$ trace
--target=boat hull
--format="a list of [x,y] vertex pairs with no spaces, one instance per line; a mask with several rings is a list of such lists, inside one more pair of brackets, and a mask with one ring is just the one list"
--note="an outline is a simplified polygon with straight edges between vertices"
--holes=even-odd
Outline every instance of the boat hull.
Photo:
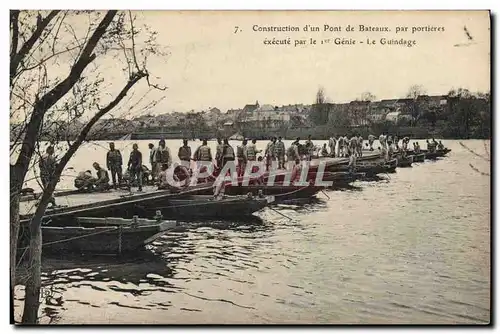
[[425,155],[426,157],[425,153],[419,153],[421,154],[417,154],[413,155],[413,162],[424,162],[425,160]]
[[[82,216],[103,217],[108,216],[130,218],[136,215],[142,216],[142,208],[160,205],[170,198],[178,198],[191,193],[195,193],[201,189],[211,189],[211,184],[203,184],[194,189],[187,189],[180,193],[173,193],[168,190],[155,190],[150,192],[136,193],[94,193],[73,195],[59,200],[59,203],[71,203],[68,207],[52,209],[47,209],[44,214],[43,221],[66,218],[71,219],[75,217]],[[33,208],[36,208],[36,201],[23,202],[23,206],[31,209],[23,209],[30,212],[20,215],[21,223],[28,223],[33,215]]]
[[[139,250],[160,236],[167,230],[175,226],[175,222],[167,222],[148,225],[128,226],[98,226],[92,227],[70,226],[42,226],[42,247],[44,252],[97,253],[101,254],[106,253],[119,254]],[[29,235],[27,230],[21,232],[21,237],[19,241],[18,247],[23,249],[29,245]]]
[[275,203],[279,203],[284,201],[302,198],[309,198],[315,195],[320,191],[325,188],[321,186],[296,186],[292,185],[288,186],[278,185],[273,186],[261,185],[254,185],[252,186],[242,186],[230,187],[226,188],[225,193],[231,195],[244,195],[250,193],[255,196],[262,192],[262,194],[266,196],[273,195],[275,199]]
[[164,217],[169,219],[178,218],[216,219],[224,219],[239,218],[251,216],[256,212],[264,208],[274,201],[273,197],[255,198],[248,198],[247,196],[229,197],[221,199],[214,199],[213,196],[205,196],[197,195],[190,198],[168,200],[159,206],[146,208],[146,214],[151,215],[159,211]]

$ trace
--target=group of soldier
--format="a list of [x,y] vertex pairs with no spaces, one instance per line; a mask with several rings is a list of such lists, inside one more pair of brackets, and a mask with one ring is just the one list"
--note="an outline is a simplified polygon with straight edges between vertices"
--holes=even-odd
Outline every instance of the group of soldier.
[[[179,147],[178,156],[182,169],[188,178],[193,173],[190,171],[191,161],[209,163],[215,162],[215,169],[220,169],[229,162],[235,162],[238,176],[243,175],[249,162],[261,162],[268,171],[272,165],[280,169],[286,169],[285,160],[292,168],[302,160],[310,160],[318,150],[309,136],[304,145],[300,143],[299,137],[286,149],[282,137],[272,137],[267,144],[262,156],[258,154],[263,152],[257,148],[256,139],[252,139],[250,143],[244,138],[235,151],[227,139],[217,139],[215,157],[205,139],[193,154],[187,140],[183,140],[183,145]],[[154,182],[161,188],[167,185],[167,169],[172,165],[172,154],[162,138],[156,147],[151,142],[149,146],[149,161],[151,169],[144,165],[143,157],[136,143],[132,146],[125,173],[122,172],[123,161],[121,152],[115,148],[114,143],[110,143],[106,158],[106,169],[102,168],[97,162],[92,163],[96,173],[95,178],[89,170],[79,173],[74,182],[75,187],[79,189],[98,190],[105,190],[109,188],[110,176],[115,189],[125,184],[129,187],[135,184],[140,192],[145,182]],[[350,139],[346,136],[332,137],[322,146],[321,155],[325,157],[362,157],[364,137],[353,135]],[[399,146],[400,138],[383,133],[378,138],[380,145],[379,149],[384,157],[389,158],[392,153],[401,151],[403,154],[409,150],[409,137],[402,138]],[[56,167],[56,160],[53,146],[49,146],[39,162],[41,183],[44,188],[48,186]],[[427,141],[427,150],[431,152],[444,149],[444,145],[433,138]],[[370,134],[366,145],[370,151],[374,151],[373,145],[376,137]],[[422,150],[417,142],[413,142],[413,149],[416,154]],[[50,203],[55,206],[55,200],[51,197]]]

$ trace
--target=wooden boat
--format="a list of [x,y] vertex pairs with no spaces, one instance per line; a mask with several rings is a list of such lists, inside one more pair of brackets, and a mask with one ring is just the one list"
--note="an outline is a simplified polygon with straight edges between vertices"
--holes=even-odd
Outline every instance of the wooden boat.
[[[127,219],[112,217],[105,218],[89,217],[75,217],[69,222],[61,219],[53,221],[48,225],[42,226],[42,246],[44,251],[53,252],[104,253],[120,254],[126,252],[135,251],[152,242],[166,231],[176,227],[176,221],[144,219]],[[28,247],[29,239],[27,231],[21,230],[20,248]]]
[[413,161],[412,156],[409,156],[404,158],[398,159],[398,163],[397,167],[404,168],[413,166],[412,165]]
[[390,171],[394,172],[396,171],[397,163],[397,159],[392,159],[390,160],[385,163],[384,162],[384,166],[386,166]]
[[[442,150],[437,150],[433,152],[431,152],[427,150],[420,150],[420,153],[424,153],[426,159],[435,159],[439,157],[443,157],[447,155],[450,151],[451,153],[451,149],[447,148],[446,148]],[[415,151],[411,150],[407,152],[410,155],[415,155]]]
[[446,155],[445,151],[437,151],[433,152],[426,152],[425,154],[425,158],[429,160],[436,160],[437,158],[444,157]]
[[251,185],[247,186],[235,186],[237,187],[230,186],[226,188],[225,193],[229,195],[242,195],[250,193],[255,196],[261,195],[266,196],[273,195],[275,200],[274,200],[273,204],[279,203],[290,200],[302,198],[310,198],[325,188],[326,187],[313,185],[303,186],[291,185],[287,186],[279,185],[270,186],[266,185]]
[[365,177],[365,173],[361,172],[347,171],[342,172],[328,172],[323,175],[322,181],[331,182],[333,184],[329,187],[335,188],[348,186],[348,185],[356,180],[362,179]]
[[403,168],[407,167],[411,167],[413,162],[413,156],[411,155],[406,155],[406,156],[401,153],[396,153],[394,156],[397,161],[397,167]]
[[426,157],[425,153],[422,153],[418,154],[411,155],[413,158],[413,162],[424,162],[425,160],[425,155]]
[[216,198],[212,195],[188,195],[181,198],[169,199],[165,199],[161,204],[154,207],[143,207],[144,214],[150,215],[154,212],[161,211],[162,216],[171,218],[178,217],[213,219],[218,219],[239,218],[251,215],[267,206],[275,201],[274,196],[253,197],[255,196],[225,196],[222,198]]
[[[348,166],[351,162],[350,158],[321,158],[317,159],[312,159],[310,166],[310,172],[317,172],[320,163],[325,163],[325,171],[334,172],[338,171],[338,167],[343,166]],[[383,161],[383,160],[378,152],[364,151],[363,156],[356,158],[356,164],[363,163],[379,163]]]
[[[43,193],[41,192],[35,193],[33,189],[31,188],[26,188],[21,191],[20,203],[21,202],[29,201],[31,200],[35,200],[41,197]],[[67,196],[75,194],[83,193],[83,191],[74,189],[75,190],[71,189],[72,190],[63,190],[55,191],[53,195],[53,197],[58,197]]]
[[[164,202],[169,198],[174,198],[191,194],[196,192],[203,188],[212,189],[212,184],[203,184],[193,190],[188,188],[180,192],[173,193],[171,190],[159,190],[155,187],[145,187],[143,192],[115,191],[92,193],[81,193],[62,196],[57,200],[58,204],[69,204],[65,207],[48,208],[45,213],[43,219],[45,221],[55,218],[62,217],[90,216],[95,217],[109,216],[120,217],[130,217],[141,214],[142,210],[136,210],[137,206],[144,207],[154,207]],[[27,223],[33,215],[37,204],[37,200],[31,200],[20,203],[20,215],[21,223]]]
[[360,163],[353,166],[341,166],[337,168],[338,173],[342,171],[345,172],[349,171],[351,172],[364,174],[365,177],[372,177],[378,174],[383,173],[393,173],[396,171],[397,163],[397,159],[392,159],[387,162],[379,163]]

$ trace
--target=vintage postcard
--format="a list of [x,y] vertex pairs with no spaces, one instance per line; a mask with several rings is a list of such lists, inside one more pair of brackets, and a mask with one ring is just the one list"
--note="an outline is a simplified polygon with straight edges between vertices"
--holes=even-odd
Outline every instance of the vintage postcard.
[[12,324],[28,324],[489,324],[491,320],[490,167],[491,113],[491,17],[489,11],[268,11],[10,10],[10,267]]

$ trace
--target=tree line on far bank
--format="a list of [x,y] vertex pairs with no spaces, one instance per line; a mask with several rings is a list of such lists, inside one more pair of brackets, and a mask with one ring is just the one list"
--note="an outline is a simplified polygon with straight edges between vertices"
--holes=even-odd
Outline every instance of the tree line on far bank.
[[316,95],[316,99],[309,116],[309,120],[314,128],[329,127],[337,129],[341,132],[378,133],[385,132],[398,133],[418,137],[427,134],[453,139],[466,139],[473,138],[482,139],[491,138],[491,98],[490,93],[475,93],[463,88],[453,89],[448,92],[445,105],[436,106],[429,104],[425,98],[425,89],[418,85],[413,85],[409,89],[404,101],[406,105],[399,110],[403,116],[396,121],[382,120],[375,122],[368,118],[368,105],[375,100],[375,96],[368,92],[363,93],[355,102],[365,102],[366,108],[338,108],[333,110],[328,102],[323,89],[319,89]]

